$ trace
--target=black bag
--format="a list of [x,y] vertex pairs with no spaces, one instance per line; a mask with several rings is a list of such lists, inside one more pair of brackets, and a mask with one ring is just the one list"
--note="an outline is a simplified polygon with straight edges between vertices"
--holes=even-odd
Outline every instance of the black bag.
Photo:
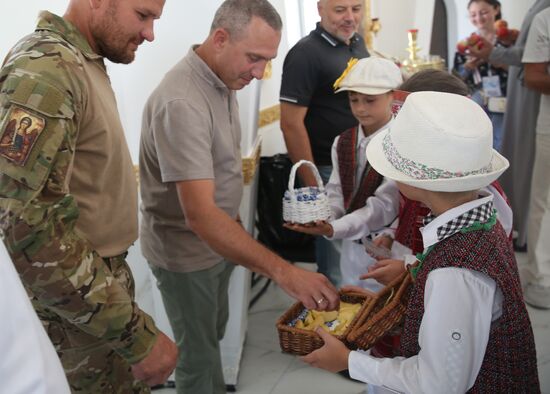
[[257,221],[256,225],[259,231],[258,240],[272,250],[287,260],[295,262],[315,262],[315,252],[314,243],[315,237],[283,228],[282,201],[284,193],[288,187],[289,176],[292,164],[287,154],[278,154],[270,157],[262,157],[260,161],[260,168],[257,209]]

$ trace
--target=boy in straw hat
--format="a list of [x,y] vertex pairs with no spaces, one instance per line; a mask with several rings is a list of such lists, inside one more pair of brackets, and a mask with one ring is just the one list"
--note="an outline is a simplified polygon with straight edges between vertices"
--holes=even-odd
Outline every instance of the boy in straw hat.
[[[391,249],[391,259],[379,258],[377,262],[368,268],[368,272],[362,275],[360,279],[374,279],[383,284],[388,284],[405,272],[407,265],[416,263],[416,255],[424,250],[422,236],[420,231],[424,218],[430,213],[430,209],[419,201],[411,200],[401,195],[398,219],[387,229],[372,242],[376,245]],[[403,94],[420,91],[437,91],[458,94],[464,96],[469,96],[469,89],[461,79],[446,71],[434,69],[427,69],[415,73],[400,86],[396,96],[400,96],[394,102],[394,114],[398,110],[406,99]],[[512,227],[512,211],[509,203],[497,179],[489,185],[481,189],[479,194],[493,194],[493,205],[497,213],[497,218],[511,241]],[[400,354],[400,337],[401,327],[397,327],[371,347],[371,355],[378,357],[392,357]]]
[[367,156],[372,166],[381,174],[396,181],[401,193],[428,206],[432,210],[421,231],[425,250],[411,273],[415,279],[407,307],[401,344],[402,357],[377,359],[364,352],[350,351],[339,340],[318,329],[325,342],[324,347],[302,358],[314,366],[334,371],[348,368],[353,378],[401,392],[449,393],[478,392],[540,392],[533,333],[524,302],[513,249],[493,209],[492,195],[480,196],[478,191],[498,178],[508,166],[508,161],[492,148],[492,125],[483,109],[471,100],[462,96],[438,92],[419,92],[409,95],[391,127],[375,137],[367,148]]
[[[384,247],[392,250],[392,258],[400,258],[400,260],[384,259],[379,258],[377,263],[369,267],[369,272],[362,275],[361,278],[372,278],[386,285],[405,271],[405,265],[416,262],[416,255],[424,250],[420,230],[424,217],[430,213],[430,209],[420,202],[411,200],[403,196],[400,203],[398,219],[372,242],[376,245]],[[421,91],[437,91],[457,94],[465,96],[469,96],[469,89],[461,79],[446,71],[434,69],[426,69],[416,73],[406,80],[399,88],[400,95]],[[481,189],[480,193],[493,193],[493,205],[497,212],[497,217],[511,241],[513,214],[508,200],[497,179],[489,185]],[[401,96],[401,105],[406,100]],[[394,113],[396,106],[394,101]]]
[[316,235],[322,235],[330,239],[343,239],[340,262],[343,285],[358,285],[377,292],[382,286],[375,280],[360,281],[359,276],[366,271],[368,266],[377,261],[368,255],[360,242],[361,238],[390,224],[397,217],[399,194],[395,183],[387,180],[372,168],[366,159],[365,149],[373,137],[389,127],[393,118],[391,107],[393,100],[393,92],[402,82],[401,72],[393,62],[380,58],[369,57],[358,61],[352,60],[342,75],[335,83],[336,92],[348,91],[350,105],[352,112],[357,119],[358,125],[344,132],[335,139],[332,148],[332,160],[333,170],[326,188],[331,207],[332,219],[330,223],[324,221],[307,225],[291,224],[285,225],[290,229]]

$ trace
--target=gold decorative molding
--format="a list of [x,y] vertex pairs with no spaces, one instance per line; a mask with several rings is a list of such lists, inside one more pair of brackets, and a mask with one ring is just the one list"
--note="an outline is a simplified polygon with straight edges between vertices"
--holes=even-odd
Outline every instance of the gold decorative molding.
[[257,136],[254,147],[250,155],[242,158],[242,163],[243,181],[245,185],[249,185],[253,180],[260,162],[261,154],[261,136]]
[[139,166],[138,164],[134,164],[134,171],[137,183],[139,185],[140,178],[139,173]]
[[259,128],[263,127],[280,120],[280,103],[273,106],[262,110],[259,112],[258,127]]
[[381,28],[381,25],[378,18],[372,18],[372,0],[365,0],[364,5],[364,14],[362,26],[363,26],[363,34],[366,45],[370,52],[373,50],[374,39],[374,35],[376,35]]
[[272,70],[272,60],[268,61],[264,70],[264,73],[262,77],[262,80],[266,80],[271,78],[273,73]]

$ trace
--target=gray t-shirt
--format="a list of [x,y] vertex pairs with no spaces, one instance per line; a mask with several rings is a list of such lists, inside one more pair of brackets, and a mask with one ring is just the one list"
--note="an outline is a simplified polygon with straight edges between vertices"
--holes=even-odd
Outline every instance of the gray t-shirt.
[[144,109],[142,128],[140,156],[140,186],[142,203],[141,246],[144,256],[150,263],[168,270],[178,272],[190,272],[210,268],[223,259],[187,227],[185,217],[179,203],[176,185],[177,181],[209,179],[215,180],[215,204],[233,218],[237,216],[243,188],[240,145],[241,129],[235,92],[229,89],[191,48],[187,55],[167,73],[163,80],[150,97]]

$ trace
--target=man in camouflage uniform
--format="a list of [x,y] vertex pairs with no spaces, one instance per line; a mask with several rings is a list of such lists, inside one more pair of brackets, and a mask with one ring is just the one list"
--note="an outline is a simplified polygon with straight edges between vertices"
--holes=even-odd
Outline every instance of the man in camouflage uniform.
[[112,0],[100,1],[72,0],[64,18],[42,11],[35,32],[21,40],[9,53],[0,72],[0,232],[23,282],[31,295],[34,306],[58,352],[73,392],[104,393],[149,392],[148,386],[163,382],[174,368],[177,352],[174,343],[158,330],[150,316],[141,311],[134,301],[134,283],[125,259],[127,248],[137,239],[137,188],[131,160],[117,110],[116,103],[104,62],[104,57],[118,63],[131,63],[138,47],[144,40],[153,41],[153,23],[161,14],[165,0]]

